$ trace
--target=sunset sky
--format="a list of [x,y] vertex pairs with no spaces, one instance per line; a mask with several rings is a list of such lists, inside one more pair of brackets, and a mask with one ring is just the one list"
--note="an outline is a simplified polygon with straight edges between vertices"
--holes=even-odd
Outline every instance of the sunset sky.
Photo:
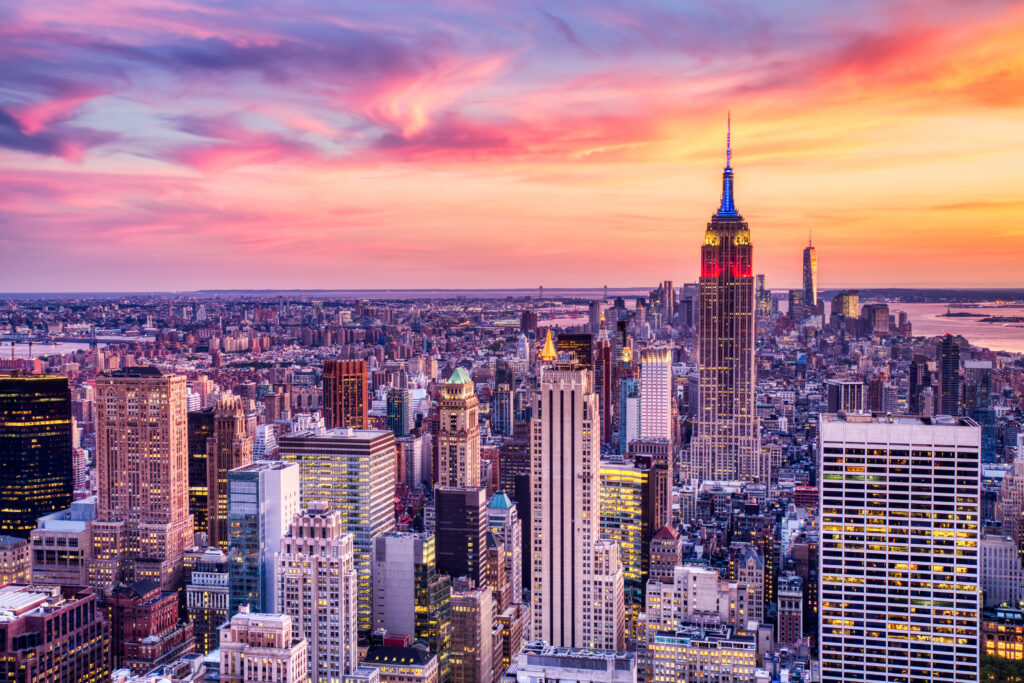
[[312,0],[248,2],[11,0],[0,6],[0,291],[191,290],[201,288],[362,288],[631,286],[696,280],[703,229],[718,204],[727,112],[731,110],[737,207],[751,225],[756,266],[774,288],[799,281],[801,251],[813,227],[821,286],[1024,286],[1024,2],[938,0],[630,2],[412,2]]

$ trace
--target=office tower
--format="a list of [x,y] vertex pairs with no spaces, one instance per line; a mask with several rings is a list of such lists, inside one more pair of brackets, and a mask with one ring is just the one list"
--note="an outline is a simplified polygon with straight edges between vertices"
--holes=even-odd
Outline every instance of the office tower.
[[41,517],[36,528],[31,533],[32,550],[31,557],[31,582],[36,585],[47,585],[51,586],[72,585],[89,585],[89,568],[93,557],[92,522],[95,516],[96,496],[74,501],[68,509]]
[[0,376],[0,533],[27,538],[41,516],[67,508],[71,502],[73,486],[71,395],[67,377],[53,375],[5,376]]
[[505,555],[504,565],[510,586],[511,600],[514,605],[522,602],[523,579],[522,572],[523,555],[522,522],[518,516],[518,504],[512,501],[506,492],[500,491],[492,497],[487,509],[488,531],[502,544]]
[[520,322],[520,331],[524,334],[528,334],[532,332],[536,332],[538,324],[538,316],[536,312],[531,310],[524,310],[521,315]]
[[155,667],[175,660],[193,651],[195,646],[192,620],[178,621],[179,601],[177,591],[161,591],[158,584],[150,580],[142,580],[129,585],[116,587],[106,600],[105,609],[109,612],[111,623],[111,659],[113,669],[127,668],[136,675],[150,671]]
[[682,538],[672,526],[665,525],[655,533],[650,544],[649,581],[662,581],[671,580],[674,574],[675,567],[682,564],[683,549]]
[[620,386],[621,395],[619,401],[620,410],[619,423],[619,454],[626,454],[630,443],[640,438],[641,418],[641,388],[639,379],[632,374],[628,374],[621,379]]
[[209,494],[208,489],[207,453],[208,439],[214,435],[216,406],[187,412],[188,479],[189,489],[189,512],[193,515],[194,533],[209,533],[207,518]]
[[594,572],[594,545],[599,539],[599,448],[600,421],[598,401],[592,387],[592,375],[587,369],[572,364],[553,364],[542,369],[534,416],[531,422],[531,482],[532,492],[531,571],[534,638],[557,646],[584,647],[588,639],[584,637],[584,629],[589,627],[591,615],[584,611],[585,604],[589,608],[590,578]]
[[570,334],[559,334],[556,344],[556,353],[567,355],[570,361],[585,367],[593,371],[594,367],[593,348],[593,336],[589,334]]
[[514,420],[514,402],[515,392],[509,384],[497,384],[492,396],[491,415],[491,430],[494,434],[503,435],[512,435]]
[[803,301],[804,305],[814,310],[817,310],[818,304],[818,287],[816,250],[809,236],[808,246],[803,249]]
[[1003,605],[1017,606],[1024,598],[1024,573],[1017,544],[1011,536],[994,533],[985,533],[980,540],[980,559],[979,574],[984,596],[984,607],[992,607]]
[[961,401],[960,345],[956,338],[947,333],[938,344],[936,352],[936,367],[938,374],[938,392],[936,398],[936,414],[955,416],[962,414]]
[[744,584],[752,590],[752,595],[748,602],[746,617],[759,623],[764,622],[765,602],[766,568],[764,558],[753,548],[748,547],[744,553],[734,565],[734,578],[739,584]]
[[542,683],[559,681],[563,683],[636,683],[638,679],[637,653],[584,649],[570,649],[541,642],[533,642],[526,646],[516,657],[517,680],[521,683],[533,682]]
[[731,167],[731,148],[728,142],[720,207],[708,224],[701,252],[700,305],[698,332],[699,405],[691,451],[697,477],[706,480],[732,480],[755,481],[766,476],[754,410],[754,291],[752,269],[752,249],[748,225],[736,209],[733,196],[733,171]]
[[588,331],[595,340],[601,329],[601,324],[603,316],[602,311],[602,306],[600,301],[591,301],[588,308],[589,320],[589,327]]
[[833,297],[831,305],[831,316],[841,316],[848,319],[857,319],[859,314],[858,312],[859,304],[859,291],[855,290],[850,291],[846,290],[841,290]]
[[918,415],[923,413],[925,408],[921,403],[921,393],[925,387],[930,387],[932,383],[932,378],[929,359],[922,355],[915,355],[909,366],[908,377],[908,409],[910,415]]
[[618,396],[613,394],[614,382],[614,365],[612,355],[612,345],[606,334],[594,342],[594,367],[595,391],[598,395],[601,414],[601,440],[602,446],[610,446],[613,442],[613,430],[615,422],[613,418],[613,412],[618,404]]
[[330,510],[324,501],[316,501],[294,518],[289,534],[281,540],[281,549],[276,554],[276,575],[277,609],[292,618],[294,628],[306,638],[309,648],[310,683],[331,683],[355,672],[358,667],[357,623],[358,615],[357,577],[354,562],[353,535],[343,531],[341,512]]
[[277,683],[307,683],[309,677],[308,642],[295,631],[290,616],[278,614],[252,613],[245,606],[240,613],[236,614],[220,628],[220,683],[264,683],[271,680]]
[[275,457],[278,446],[275,428],[273,424],[256,425],[256,432],[253,438],[253,447],[252,460],[271,459]]
[[74,681],[78,683],[102,683],[109,680],[110,627],[99,604],[96,591],[79,586],[45,587],[22,585],[0,586],[0,612],[3,616],[3,626],[0,630],[0,669],[8,681]]
[[201,654],[209,653],[218,647],[218,628],[229,619],[229,572],[227,555],[221,550],[214,548],[207,548],[199,558],[191,572],[191,578],[185,588],[186,605],[189,618],[193,621],[196,648]]
[[651,530],[649,471],[630,462],[602,461],[600,465],[600,534],[602,539],[614,542],[618,545],[624,580],[624,595],[628,635],[633,639],[636,635],[636,625],[644,604],[644,588],[648,577]]
[[780,578],[778,591],[777,624],[778,643],[785,645],[795,645],[803,635],[802,617],[803,613],[803,600],[802,579],[794,574],[786,574]]
[[471,580],[461,578],[454,581],[451,596],[451,612],[452,634],[450,658],[453,683],[491,683],[493,675],[493,647],[492,629],[494,620],[491,588],[474,586]]
[[788,316],[793,323],[799,323],[809,315],[808,308],[804,302],[804,293],[802,289],[791,289],[788,293]]
[[283,461],[301,464],[302,505],[308,507],[314,501],[326,501],[331,509],[341,512],[343,531],[354,535],[355,564],[358,576],[359,610],[359,630],[365,633],[370,632],[371,554],[373,538],[395,530],[394,502],[395,488],[395,437],[391,431],[372,430],[332,429],[328,430],[311,430],[290,434],[280,439],[280,453]]
[[840,417],[827,415],[821,417],[819,459],[822,484],[820,495],[821,522],[820,631],[822,680],[915,680],[978,681],[979,672],[979,596],[978,551],[980,515],[979,474],[980,431],[975,423],[966,419]]
[[439,403],[440,430],[436,437],[438,441],[438,457],[439,469],[437,481],[441,486],[470,487],[480,486],[480,451],[479,402],[474,390],[474,385],[465,369],[458,367],[444,385]]
[[438,667],[442,682],[450,679],[451,611],[451,578],[437,572],[435,541],[433,534],[417,533],[389,533],[375,538],[373,544],[373,585],[372,598],[373,630],[384,629],[390,635],[408,636],[412,640],[424,640],[438,657]]
[[993,364],[991,360],[964,360],[963,366],[962,403],[963,413],[978,422],[982,432],[982,462],[993,462],[997,460],[996,444],[997,438],[996,413],[992,402],[993,386]]
[[404,475],[404,484],[411,489],[429,483],[430,476],[428,471],[424,471],[424,435],[396,438],[396,445],[402,465],[402,471]]
[[281,547],[281,540],[294,516],[300,510],[300,468],[295,462],[257,461],[228,473],[228,506],[229,614],[236,615],[244,604],[251,610],[272,613],[279,612],[276,602],[274,557]]
[[249,464],[253,458],[253,439],[247,434],[246,414],[241,397],[223,393],[218,399],[214,414],[214,432],[207,442],[207,479],[208,493],[207,520],[210,545],[226,551],[228,538],[227,523],[227,484],[229,471]]
[[667,348],[641,350],[640,383],[640,440],[673,442],[673,421],[674,391],[672,373],[672,351]]
[[368,427],[368,377],[366,361],[360,360],[328,360],[324,362],[323,381],[323,401],[326,425],[328,429],[339,428],[347,428],[364,429]]
[[12,584],[29,584],[32,566],[28,540],[12,536],[0,535],[0,586]]
[[468,577],[477,585],[484,585],[486,577],[486,536],[488,528],[488,519],[486,490],[482,487],[468,488],[438,486],[435,490],[436,521],[435,526],[437,562],[438,571],[447,574],[453,578]]
[[858,380],[830,380],[826,383],[827,393],[826,398],[828,413],[864,413],[865,407],[864,384]]
[[590,648],[621,651],[625,649],[626,627],[626,614],[623,570],[619,554],[619,543],[608,540],[599,540],[594,544],[593,573],[589,579],[591,586],[584,600],[584,614],[589,614],[589,618],[585,617],[584,628],[584,638]]
[[755,297],[756,317],[766,319],[770,317],[772,312],[772,299],[770,290],[766,287],[765,276],[762,274],[757,274],[755,280],[756,284]]
[[414,425],[412,391],[403,388],[389,390],[387,397],[387,427],[399,438],[408,436]]
[[889,335],[891,331],[889,309],[887,304],[881,303],[874,303],[862,305],[860,314],[861,336],[885,336]]
[[95,586],[112,587],[120,582],[130,583],[151,578],[165,591],[179,589],[183,555],[193,542],[193,522],[188,510],[187,420],[185,405],[185,376],[167,375],[152,367],[133,367],[96,378],[97,430],[98,503],[93,528],[94,555],[90,568],[90,583]]

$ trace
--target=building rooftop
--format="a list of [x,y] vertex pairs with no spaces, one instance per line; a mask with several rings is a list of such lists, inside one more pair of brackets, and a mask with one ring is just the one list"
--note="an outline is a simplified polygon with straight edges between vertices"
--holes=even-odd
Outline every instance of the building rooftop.
[[330,429],[312,429],[295,432],[280,437],[279,442],[296,439],[321,439],[371,441],[394,433],[388,430],[362,429],[345,428],[334,428]]
[[446,382],[446,384],[466,384],[472,381],[469,375],[464,368],[460,366],[455,369],[455,370]]
[[0,548],[10,548],[22,544],[26,544],[28,543],[27,539],[6,535],[0,535]]
[[379,645],[370,648],[366,656],[363,660],[363,664],[380,664],[387,665],[391,664],[424,666],[428,664],[434,655],[424,650],[414,647],[402,647]]
[[869,424],[926,425],[931,426],[940,425],[944,426],[977,427],[978,423],[968,417],[946,416],[941,415],[932,417],[924,416],[891,415],[878,413],[870,414],[861,413],[849,414],[838,414],[824,413],[820,415],[822,422],[834,423]]

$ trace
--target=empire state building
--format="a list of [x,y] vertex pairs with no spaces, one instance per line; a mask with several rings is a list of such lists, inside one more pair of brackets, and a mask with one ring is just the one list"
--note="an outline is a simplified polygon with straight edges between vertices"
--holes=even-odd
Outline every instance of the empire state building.
[[701,273],[699,286],[698,360],[699,366],[698,403],[694,438],[691,449],[692,475],[704,480],[729,480],[754,481],[767,478],[766,464],[761,454],[758,422],[755,416],[754,385],[755,292],[749,226],[736,209],[733,191],[734,177],[731,165],[731,124],[727,136],[726,157],[720,206],[707,225],[701,253]]

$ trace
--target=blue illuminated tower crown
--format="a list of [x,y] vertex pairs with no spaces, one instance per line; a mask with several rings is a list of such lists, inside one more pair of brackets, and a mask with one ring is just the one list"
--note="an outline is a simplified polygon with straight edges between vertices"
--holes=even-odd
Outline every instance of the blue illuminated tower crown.
[[735,206],[733,191],[734,180],[731,165],[731,112],[727,119],[726,165],[723,171],[723,181],[720,207],[714,216],[712,220],[743,220]]

